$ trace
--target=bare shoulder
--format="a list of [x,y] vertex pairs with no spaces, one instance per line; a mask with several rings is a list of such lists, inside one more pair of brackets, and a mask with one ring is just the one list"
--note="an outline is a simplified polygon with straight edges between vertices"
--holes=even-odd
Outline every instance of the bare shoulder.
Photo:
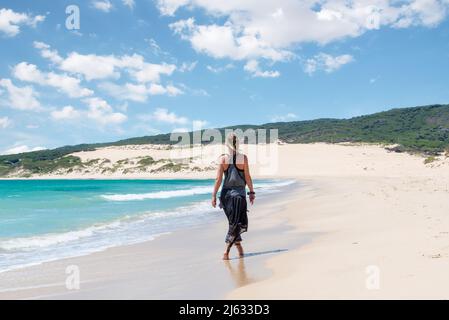
[[228,156],[225,154],[221,154],[218,159],[218,163],[222,165],[228,163]]

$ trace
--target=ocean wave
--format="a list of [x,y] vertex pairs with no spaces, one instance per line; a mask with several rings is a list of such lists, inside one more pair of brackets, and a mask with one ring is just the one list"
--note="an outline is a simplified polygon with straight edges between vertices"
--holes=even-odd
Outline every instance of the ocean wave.
[[115,221],[108,224],[92,226],[81,230],[65,232],[66,233],[54,233],[37,236],[16,238],[7,240],[0,241],[0,250],[7,251],[31,249],[46,247],[63,243],[75,241],[84,238],[89,237],[93,235],[97,232],[103,232],[109,229],[110,230],[120,225],[120,221]]
[[255,183],[254,186],[255,189],[260,189],[271,190],[275,189],[278,190],[278,188],[285,187],[296,183],[296,180],[292,180],[283,180],[270,182],[264,183]]
[[[4,252],[19,251],[27,251],[70,243],[89,238],[91,239],[106,238],[120,232],[124,233],[131,232],[141,225],[145,225],[145,223],[152,224],[154,220],[181,217],[185,217],[202,214],[212,210],[208,201],[201,201],[188,206],[180,207],[174,210],[166,211],[143,212],[143,213],[133,216],[128,215],[108,223],[98,224],[79,230],[60,233],[53,233],[36,236],[16,238],[4,240],[0,240],[0,253]],[[128,243],[115,243],[117,245],[130,244]],[[127,240],[131,240],[128,236]],[[138,237],[136,234],[136,241]]]
[[176,197],[181,197],[197,195],[205,194],[213,192],[211,187],[193,187],[195,188],[188,189],[174,190],[153,192],[149,193],[135,194],[121,194],[101,195],[101,197],[107,200],[112,201],[134,201],[138,200],[159,199],[166,199]]
[[[107,200],[112,201],[134,201],[154,199],[167,199],[175,197],[183,197],[197,195],[208,194],[212,192],[212,186],[205,187],[194,187],[189,189],[185,189],[164,191],[153,192],[149,193],[133,194],[111,194],[101,195],[101,197]],[[277,190],[278,188],[287,186],[292,184],[296,182],[295,180],[284,180],[286,181],[281,181],[262,183],[255,184],[255,189],[268,192]]]

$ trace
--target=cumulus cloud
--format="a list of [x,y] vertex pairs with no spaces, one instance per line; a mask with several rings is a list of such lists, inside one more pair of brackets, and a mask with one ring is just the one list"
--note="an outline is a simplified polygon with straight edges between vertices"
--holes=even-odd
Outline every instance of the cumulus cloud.
[[109,105],[107,101],[97,97],[87,98],[82,101],[87,105],[88,109],[86,110],[79,110],[69,105],[52,111],[50,115],[53,120],[58,121],[69,121],[78,120],[84,118],[89,119],[101,126],[112,125],[117,125],[122,123],[126,121],[128,117],[124,114],[119,112],[114,112],[113,108]]
[[304,71],[310,75],[314,73],[319,70],[323,70],[328,73],[334,72],[340,68],[344,65],[354,61],[354,58],[350,55],[346,54],[337,56],[333,56],[328,54],[323,53],[319,53],[313,57],[308,59],[307,60],[304,67]]
[[147,101],[148,96],[150,92],[144,84],[139,84],[125,83],[124,85],[120,85],[110,82],[103,82],[98,85],[100,89],[104,90],[111,96],[119,100],[128,100],[138,102],[143,102]]
[[42,42],[36,41],[32,43],[36,49],[40,50],[41,56],[46,59],[50,60],[52,63],[59,64],[63,61],[62,56],[61,58],[56,50],[52,50],[48,44]]
[[178,8],[187,4],[191,1],[187,0],[172,0],[168,1],[164,0],[157,0],[157,6],[162,15],[164,15],[173,16],[176,11]]
[[107,92],[111,96],[119,100],[128,100],[138,102],[147,102],[149,95],[161,95],[176,96],[184,93],[182,90],[172,85],[165,86],[155,83],[150,84],[149,86],[145,84],[139,84],[125,83],[124,85],[120,85],[110,82],[104,82],[99,84],[99,88]]
[[193,120],[192,123],[193,130],[198,130],[202,129],[208,125],[208,122],[204,120]]
[[108,0],[94,0],[96,1],[92,1],[92,5],[94,8],[104,12],[109,12],[113,7],[112,3]]
[[28,82],[54,87],[68,95],[68,96],[73,98],[84,97],[88,96],[93,95],[93,91],[89,89],[81,87],[80,83],[81,81],[80,79],[70,76],[66,74],[57,74],[53,72],[46,73],[39,70],[36,65],[30,64],[26,62],[22,62],[13,67],[12,73],[14,77],[22,81]]
[[72,120],[79,119],[81,115],[81,113],[73,107],[71,106],[66,106],[62,108],[63,109],[52,111],[51,113],[51,117],[55,120]]
[[50,45],[40,42],[35,42],[35,47],[40,50],[42,56],[48,59],[57,65],[59,69],[71,73],[81,75],[88,81],[92,80],[105,79],[111,78],[116,79],[121,75],[120,71],[124,70],[130,74],[135,80],[142,83],[153,82],[159,82],[162,75],[170,76],[176,69],[176,65],[164,63],[159,64],[149,63],[144,60],[143,56],[137,54],[120,56],[110,55],[82,54],[75,52],[70,53],[66,58],[61,57],[56,50],[51,50]]
[[37,111],[41,109],[41,105],[37,98],[37,94],[31,86],[27,86],[21,87],[15,86],[10,79],[0,79],[0,87],[4,88],[8,94],[8,98],[7,103],[10,107],[15,109],[22,110]]
[[17,145],[19,146],[15,146],[4,151],[3,152],[4,155],[12,154],[16,154],[28,152],[43,150],[47,149],[46,148],[38,146],[39,147],[30,147],[26,145]]
[[124,113],[114,112],[112,107],[104,100],[100,98],[96,97],[90,97],[92,98],[87,98],[83,100],[88,106],[87,117],[92,120],[93,120],[101,125],[110,125],[124,123],[127,119],[127,117]]
[[284,115],[276,115],[271,118],[271,121],[274,122],[279,122],[294,121],[292,120],[297,119],[297,115],[293,113],[288,113]]
[[449,1],[445,0],[366,0],[354,1],[332,0],[317,1],[277,0],[249,0],[245,1],[233,0],[226,1],[218,0],[158,0],[157,5],[162,15],[174,16],[180,7],[199,8],[212,18],[209,23],[198,24],[194,17],[179,20],[169,25],[174,33],[190,43],[194,50],[218,59],[244,60],[248,61],[265,59],[271,62],[286,61],[295,56],[293,51],[294,47],[306,43],[328,44],[349,37],[357,37],[370,30],[375,30],[387,27],[394,28],[406,28],[412,26],[432,27],[438,25],[449,13]]
[[190,42],[193,48],[198,52],[204,53],[215,58],[227,58],[235,60],[242,60],[258,58],[263,58],[275,61],[283,61],[292,57],[293,53],[289,51],[271,46],[256,34],[246,34],[241,32],[241,29],[231,24],[219,25],[215,24],[207,25],[197,25],[192,17],[188,19],[178,21],[169,25],[174,32]]
[[271,78],[275,78],[280,76],[280,72],[274,70],[268,71],[262,71],[259,66],[259,64],[257,60],[250,60],[244,65],[244,70],[250,73],[254,77]]
[[9,127],[10,127],[10,126],[12,122],[8,117],[0,117],[0,129],[5,129]]
[[155,110],[151,116],[151,119],[155,120],[155,121],[167,123],[172,124],[184,124],[188,123],[188,119],[186,117],[182,117],[177,115],[173,112],[169,112],[167,109],[163,108],[159,108]]
[[208,70],[213,73],[219,73],[223,72],[227,70],[233,69],[235,67],[234,64],[230,63],[227,64],[223,66],[212,66],[208,65],[206,66],[207,70]]
[[175,128],[171,131],[174,133],[186,133],[190,131],[190,129],[185,127],[178,127],[180,128]]
[[20,33],[20,27],[23,25],[27,25],[35,28],[37,24],[45,20],[45,16],[39,15],[33,16],[27,13],[22,13],[16,12],[10,9],[2,8],[0,11],[0,31],[8,37],[13,37]]
[[124,5],[130,8],[130,9],[134,9],[135,5],[135,1],[133,0],[122,0],[123,5]]
[[131,75],[139,82],[145,83],[150,82],[160,82],[160,75],[170,75],[176,70],[176,65],[163,63],[161,64],[145,63],[141,68],[136,71],[130,71]]
[[176,96],[184,93],[182,90],[172,85],[163,86],[159,84],[151,84],[149,90],[149,92],[153,95],[163,95]]
[[195,61],[193,62],[183,62],[179,68],[179,71],[182,72],[190,72],[194,70],[198,62],[199,61]]

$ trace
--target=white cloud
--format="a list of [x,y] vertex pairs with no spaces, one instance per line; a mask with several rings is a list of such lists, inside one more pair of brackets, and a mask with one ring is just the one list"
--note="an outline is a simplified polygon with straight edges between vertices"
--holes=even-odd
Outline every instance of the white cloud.
[[177,116],[174,112],[170,112],[166,109],[164,108],[157,108],[151,116],[151,120],[152,119],[159,122],[163,122],[171,124],[184,124],[188,123],[188,119],[184,117]]
[[233,69],[235,67],[234,64],[230,63],[227,64],[223,66],[214,67],[209,65],[206,66],[207,70],[208,70],[214,73],[219,73],[223,72],[227,70]]
[[199,130],[204,128],[206,128],[204,127],[208,125],[208,122],[204,120],[193,120],[192,123],[193,130]]
[[160,82],[160,75],[170,75],[176,70],[176,65],[163,63],[161,64],[145,63],[139,70],[130,72],[133,77],[139,82],[145,83],[148,82]]
[[198,62],[199,61],[194,61],[194,62],[187,63],[189,62],[183,62],[181,66],[179,67],[179,71],[182,72],[190,72],[194,70]]
[[227,58],[235,60],[241,60],[263,58],[275,61],[285,61],[292,57],[293,53],[289,51],[270,46],[267,42],[261,40],[257,34],[243,34],[240,28],[236,28],[231,24],[219,25],[215,24],[207,25],[197,25],[192,17],[188,19],[178,21],[169,25],[173,31],[184,39],[189,41],[194,49],[198,52],[204,53],[215,58]]
[[324,70],[325,72],[330,73],[339,69],[344,65],[354,61],[354,58],[350,55],[346,54],[337,56],[332,56],[328,54],[323,53],[319,53],[313,57],[308,59],[307,60],[304,67],[304,71],[310,75],[320,70]]
[[0,79],[0,87],[5,88],[8,94],[8,102],[9,106],[15,109],[21,110],[25,110],[36,111],[41,109],[40,103],[37,99],[37,94],[31,86],[19,87],[15,86],[10,79]]
[[176,69],[176,65],[164,63],[158,64],[145,62],[143,56],[137,54],[120,56],[110,55],[82,54],[75,52],[70,53],[66,58],[61,57],[55,50],[51,50],[47,44],[39,42],[35,42],[35,47],[41,51],[41,55],[57,65],[59,69],[69,73],[82,75],[87,81],[112,78],[117,80],[121,75],[121,70],[125,70],[136,80],[141,83],[154,82],[159,82],[162,75],[170,76]]
[[52,72],[46,73],[39,70],[36,65],[30,64],[26,62],[22,62],[13,67],[12,72],[13,76],[22,81],[30,82],[42,85],[45,85],[53,87],[67,94],[68,96],[73,98],[82,97],[93,95],[93,91],[89,89],[81,87],[80,84],[81,80],[77,78],[69,76],[65,74],[57,74]]
[[92,2],[92,5],[94,8],[104,12],[109,12],[112,8],[113,7],[111,2],[108,0],[96,0]]
[[138,102],[146,102],[150,95],[161,95],[176,96],[184,93],[182,90],[172,85],[165,86],[155,83],[153,83],[148,86],[144,84],[138,84],[126,83],[123,85],[118,85],[111,82],[104,82],[99,84],[99,88],[107,92],[111,96],[119,100],[128,100]]
[[135,5],[135,1],[133,0],[122,0],[123,5],[127,6],[131,9],[134,9]]
[[149,90],[147,88],[144,84],[138,84],[126,83],[123,85],[118,85],[111,82],[105,82],[99,84],[99,88],[105,91],[111,96],[119,100],[128,100],[138,102],[146,102],[149,94]]
[[153,95],[163,95],[165,94],[171,96],[175,96],[183,94],[184,92],[180,89],[172,85],[163,86],[158,84],[151,84],[149,90],[149,92]]
[[110,78],[118,78],[120,74],[116,70],[116,65],[117,61],[115,57],[111,56],[100,56],[93,54],[89,54],[85,55],[74,52],[69,54],[67,58],[62,61],[60,65],[60,69],[68,72],[80,74],[84,76],[88,80]]
[[192,130],[188,129],[190,128],[181,127],[179,128],[175,128],[171,131],[174,133],[186,133]]
[[20,25],[28,25],[34,27],[39,23],[45,21],[45,16],[41,15],[32,16],[32,15],[25,13],[19,13],[14,11],[10,9],[2,8],[0,11],[0,32],[2,32],[9,37],[13,37],[20,33]]
[[114,112],[111,106],[104,100],[96,97],[88,98],[83,100],[88,106],[87,117],[95,121],[101,125],[110,125],[123,123],[127,120],[127,116],[122,113]]
[[13,76],[20,80],[28,82],[32,82],[39,83],[44,81],[44,77],[42,73],[37,68],[35,65],[26,63],[27,62],[22,62],[13,67],[12,72]]
[[4,151],[3,154],[5,155],[12,154],[16,154],[28,152],[43,150],[47,149],[43,147],[34,147],[32,148],[26,145],[19,145],[14,147],[13,147]]
[[297,115],[293,113],[288,113],[284,115],[277,115],[271,118],[271,121],[274,122],[281,122],[292,121],[297,118]]
[[189,3],[191,1],[187,0],[172,0],[168,1],[164,0],[157,0],[157,6],[161,14],[170,16],[174,15],[175,11],[180,7]]
[[293,49],[297,46],[306,43],[328,44],[346,38],[358,37],[368,31],[384,28],[404,28],[412,26],[433,27],[442,22],[449,13],[449,0],[361,0],[355,1],[333,0],[314,1],[282,0],[248,0],[244,1],[236,0],[158,0],[157,5],[162,15],[174,15],[179,8],[184,7],[190,9],[198,8],[212,18],[209,23],[197,24],[193,17],[176,21],[169,25],[174,33],[190,43],[193,49],[217,59],[225,58],[235,60],[258,60],[265,59],[271,62],[286,61],[294,57]]
[[81,114],[78,110],[71,106],[66,106],[62,108],[63,109],[52,111],[51,113],[51,117],[55,120],[74,120],[80,118]]
[[59,56],[58,52],[55,50],[51,50],[49,45],[45,43],[36,41],[32,43],[36,49],[40,50],[41,56],[44,58],[49,59],[52,63],[59,64],[63,61],[63,58]]
[[268,71],[262,71],[259,66],[259,64],[257,60],[250,60],[244,65],[244,70],[252,74],[253,77],[271,78],[275,78],[280,76],[280,72],[274,70]]
[[12,123],[12,121],[7,117],[0,117],[0,127],[1,129],[5,129],[9,127]]
[[151,38],[149,39],[145,39],[145,43],[146,41],[149,45],[154,55],[159,56],[171,57],[170,53],[163,50],[158,44],[155,39]]
[[184,93],[184,91],[194,96],[207,97],[211,96],[210,95],[205,89],[199,88],[192,88],[183,83],[180,83],[179,85],[182,89],[182,93]]

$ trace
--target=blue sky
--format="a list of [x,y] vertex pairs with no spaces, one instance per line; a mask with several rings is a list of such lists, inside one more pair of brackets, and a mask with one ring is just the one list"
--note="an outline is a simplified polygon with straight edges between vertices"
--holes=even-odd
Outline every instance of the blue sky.
[[[275,121],[305,120],[326,117],[345,118],[400,107],[449,102],[447,74],[449,70],[449,0],[412,0],[408,1],[364,0],[350,2],[337,0],[304,1],[292,0],[267,1],[167,0],[112,0],[60,1],[42,0],[38,1],[0,1],[0,154],[89,142],[100,142],[173,131],[191,130],[193,126],[214,127],[238,124],[257,124]],[[66,7],[76,5],[80,14],[80,28],[71,30],[66,27]]]

